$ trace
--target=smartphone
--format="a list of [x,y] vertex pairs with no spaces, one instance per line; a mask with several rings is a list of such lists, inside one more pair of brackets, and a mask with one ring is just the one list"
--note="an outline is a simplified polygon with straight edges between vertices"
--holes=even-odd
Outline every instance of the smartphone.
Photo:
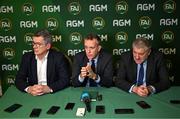
[[65,105],[65,110],[73,110],[75,103],[67,103],[66,107]]
[[52,114],[52,115],[56,113],[60,108],[59,106],[51,106],[49,110],[48,109],[47,114]]
[[175,104],[180,104],[180,100],[170,100],[170,103]]
[[151,107],[147,102],[143,101],[140,101],[136,102],[141,108],[146,109],[151,108]]
[[96,114],[104,114],[105,112],[105,106],[103,105],[97,105],[96,108]]
[[36,108],[32,109],[32,112],[30,113],[30,117],[39,117],[40,113],[41,113],[42,109],[38,108]]
[[21,104],[14,104],[10,106],[5,109],[4,110],[4,111],[9,112],[11,112],[9,113],[13,112],[22,106]]
[[127,109],[116,109],[114,110],[115,114],[133,114],[134,112],[134,110],[130,108],[125,108]]

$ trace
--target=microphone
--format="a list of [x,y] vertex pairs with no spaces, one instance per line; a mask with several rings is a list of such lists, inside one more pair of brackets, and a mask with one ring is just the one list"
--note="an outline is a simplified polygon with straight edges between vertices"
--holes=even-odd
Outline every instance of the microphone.
[[90,102],[91,102],[90,96],[88,92],[83,92],[81,96],[81,100],[85,103],[87,111],[90,112],[91,110]]

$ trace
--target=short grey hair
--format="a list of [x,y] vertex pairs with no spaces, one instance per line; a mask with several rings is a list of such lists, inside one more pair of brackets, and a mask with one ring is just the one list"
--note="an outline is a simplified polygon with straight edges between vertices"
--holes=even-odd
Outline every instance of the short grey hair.
[[151,47],[152,47],[150,42],[145,38],[144,37],[140,37],[136,39],[135,39],[132,44],[132,48],[135,48],[133,47],[138,48],[142,48],[146,50],[151,49]]
[[87,35],[84,39],[85,40],[91,40],[96,39],[99,46],[101,43],[101,38],[96,34],[91,33]]
[[49,44],[48,43],[52,44],[52,39],[51,35],[48,30],[44,29],[42,30],[40,30],[36,32],[33,36],[36,37],[42,36],[44,38],[45,44]]

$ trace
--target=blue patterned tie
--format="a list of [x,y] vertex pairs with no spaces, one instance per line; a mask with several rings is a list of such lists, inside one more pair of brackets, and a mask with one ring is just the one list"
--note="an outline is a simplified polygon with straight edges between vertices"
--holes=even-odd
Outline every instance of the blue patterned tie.
[[[96,87],[97,85],[95,81],[93,79],[89,78],[90,87]],[[93,60],[91,60],[91,68],[94,73],[95,73],[95,61]]]
[[139,86],[143,84],[144,72],[144,70],[143,63],[141,63],[139,71],[139,73],[137,85]]
[[95,71],[95,64],[94,60],[91,60],[91,64],[92,62],[91,67],[91,68],[93,71],[94,73]]

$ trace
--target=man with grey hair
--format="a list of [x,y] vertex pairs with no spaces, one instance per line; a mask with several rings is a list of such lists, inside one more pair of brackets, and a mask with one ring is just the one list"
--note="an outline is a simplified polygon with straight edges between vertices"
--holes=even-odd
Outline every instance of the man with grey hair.
[[168,78],[168,73],[163,56],[163,54],[156,50],[151,48],[151,44],[150,43],[147,39],[143,38],[138,38],[132,42],[132,51],[127,52],[122,54],[118,63],[119,64],[119,68],[117,70],[117,77],[115,81],[115,85],[119,88],[130,93],[134,93],[140,96],[145,97],[151,94],[157,93],[167,89],[170,87],[170,82]]
[[63,54],[54,50],[51,49],[52,45],[52,39],[50,33],[46,30],[43,29],[34,34],[33,39],[32,45],[33,49],[33,52],[29,52],[23,55],[19,70],[16,77],[15,84],[17,88],[34,96],[41,95],[49,93],[52,93],[62,89],[68,86],[69,82],[70,74],[68,68],[67,60]]

